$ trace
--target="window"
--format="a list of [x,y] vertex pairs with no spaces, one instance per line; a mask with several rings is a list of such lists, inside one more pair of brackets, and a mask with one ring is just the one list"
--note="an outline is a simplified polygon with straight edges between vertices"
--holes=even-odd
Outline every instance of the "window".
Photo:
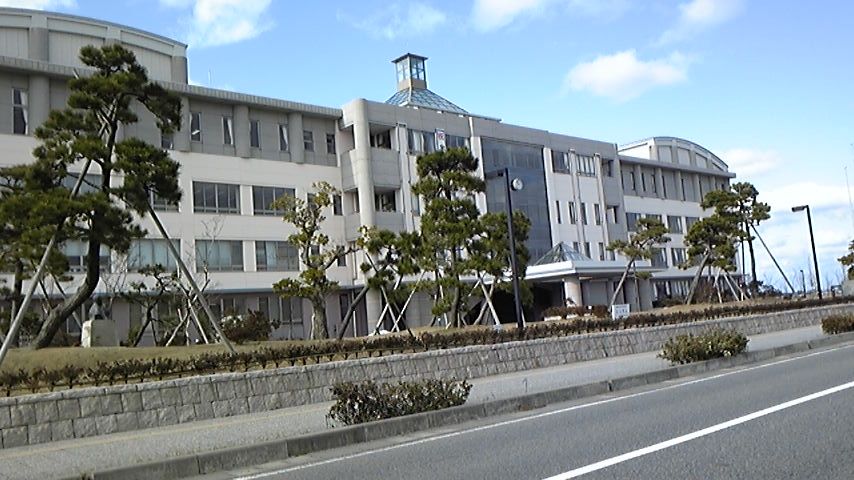
[[282,241],[255,241],[256,266],[258,271],[299,271],[299,266],[297,248],[288,242]]
[[16,134],[26,135],[29,133],[28,124],[28,104],[27,91],[19,88],[12,88],[13,104],[13,133]]
[[650,179],[651,191],[651,192],[656,193],[657,193],[657,182],[656,177],[654,173],[649,174]]
[[700,221],[698,217],[685,217],[685,231],[689,233],[691,226],[693,226],[696,222]]
[[587,225],[588,223],[587,212],[586,207],[586,203],[582,202],[580,204],[580,213],[582,225]]
[[314,152],[314,143],[313,132],[308,130],[304,130],[303,133],[304,150],[308,152]]
[[[88,243],[83,241],[75,240],[69,240],[63,244],[62,250],[68,261],[70,273],[82,273],[86,271],[86,259],[88,251]],[[109,249],[105,246],[101,244],[99,254],[100,261],[99,268],[100,272],[110,272],[111,264],[111,257]]]
[[596,225],[602,225],[601,207],[598,203],[594,205],[594,220]]
[[637,190],[637,186],[636,179],[634,171],[630,171],[629,174],[629,180],[630,190],[635,191]]
[[260,120],[250,120],[250,147],[255,148],[261,148],[260,131]]
[[684,264],[686,260],[686,248],[672,248],[671,251],[673,266],[678,266]]
[[577,223],[577,213],[576,211],[574,202],[568,202],[569,214],[569,221],[572,225]]
[[605,260],[606,251],[605,246],[603,242],[598,242],[598,246],[599,258],[600,262]]
[[560,224],[562,223],[562,219],[560,205],[560,201],[556,201],[555,203],[556,209],[556,221],[559,225]]
[[387,130],[382,132],[371,135],[370,139],[371,147],[376,148],[391,149],[391,130]]
[[602,167],[602,170],[604,175],[609,177],[613,177],[613,167],[614,161],[610,159],[602,159],[601,163]]
[[338,257],[337,258],[336,262],[338,267],[346,267],[347,265],[346,255],[342,255]]
[[685,201],[687,198],[686,190],[685,185],[685,179],[681,177],[680,181],[681,187],[681,200]]
[[619,215],[619,206],[617,205],[606,206],[607,221],[611,223],[618,223]]
[[567,173],[567,174],[571,172],[567,153],[558,151],[552,151],[552,161],[553,171],[557,173]]
[[228,116],[222,116],[223,140],[223,145],[234,145],[233,128],[233,121],[232,117]]
[[595,176],[595,161],[594,157],[590,156],[581,155],[577,155],[577,170],[579,175],[591,176]]
[[637,223],[641,216],[639,213],[627,212],[626,211],[627,229],[630,233],[636,231]]
[[276,295],[274,296],[259,297],[259,309],[266,317],[272,321],[288,327],[288,331],[287,338],[292,338],[294,325],[300,326],[303,322],[302,298],[296,297],[282,298]]
[[197,271],[243,271],[242,241],[229,240],[202,240],[196,239],[195,243],[196,263],[196,267]]
[[470,149],[469,144],[469,138],[467,137],[452,135],[446,135],[446,144],[447,148],[463,148]]
[[259,215],[280,216],[284,213],[282,210],[273,208],[274,201],[286,195],[293,197],[295,196],[295,190],[291,188],[270,187],[258,186],[252,186],[253,200],[253,215]]
[[396,207],[395,192],[387,192],[375,193],[375,207],[376,211],[383,212],[396,212]]
[[610,261],[615,261],[615,252],[612,250],[607,250],[606,248],[607,252],[607,259]]
[[682,220],[681,216],[674,216],[668,215],[667,217],[669,232],[672,233],[683,233]]
[[321,254],[321,249],[319,245],[312,245],[309,250],[309,254],[311,257],[318,256]]
[[202,141],[201,124],[201,112],[191,112],[190,131],[191,141],[200,142]]
[[408,129],[409,151],[412,153],[431,153],[436,151],[435,133]]
[[[177,263],[170,250],[166,239],[140,239],[132,241],[128,254],[128,271],[138,271],[145,267],[152,267],[156,265],[160,265],[167,271],[177,271]],[[176,250],[180,251],[180,241],[172,238],[171,242],[175,246]]]
[[591,258],[591,246],[590,242],[584,242],[584,255],[589,258]]
[[278,124],[279,140],[279,148],[281,152],[289,151],[288,132],[288,128],[286,124]]
[[336,154],[335,135],[333,134],[327,133],[326,136],[326,150],[328,154]]
[[572,247],[575,252],[580,253],[580,245],[578,241],[574,241],[572,245]]
[[211,183],[203,182],[193,182],[194,211],[198,213],[225,213],[240,214],[240,208],[239,199],[240,193],[240,189],[239,185],[233,184]]
[[411,193],[412,211],[413,215],[420,215],[420,197],[414,193]]
[[149,191],[149,200],[151,205],[154,210],[159,211],[178,211],[179,209],[178,204],[167,200],[157,195],[156,192]]
[[[99,174],[86,174],[78,192],[80,195],[97,192],[101,189],[102,181],[102,176]],[[80,175],[76,173],[68,173],[63,179],[62,186],[70,191],[73,190]]]
[[337,216],[343,215],[342,196],[335,193],[332,197],[333,214]]
[[170,150],[174,149],[174,135],[171,133],[165,133],[161,132],[161,148],[163,149]]
[[667,268],[667,259],[665,254],[665,250],[661,248],[652,248],[651,250],[652,252],[651,263],[653,267],[660,268]]

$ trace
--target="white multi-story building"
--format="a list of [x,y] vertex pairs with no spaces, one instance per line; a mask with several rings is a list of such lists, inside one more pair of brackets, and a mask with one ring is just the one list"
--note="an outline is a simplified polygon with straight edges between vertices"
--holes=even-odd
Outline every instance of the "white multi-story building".
[[[698,202],[704,192],[725,187],[734,175],[716,156],[694,143],[670,137],[658,137],[618,148],[616,144],[503,123],[498,119],[471,113],[427,89],[425,58],[409,53],[395,60],[397,92],[384,102],[356,99],[338,109],[202,87],[188,84],[186,46],[168,38],[103,21],[40,11],[0,9],[0,112],[1,165],[27,163],[37,142],[31,134],[52,109],[64,108],[68,93],[67,80],[84,69],[77,56],[82,45],[120,43],[134,52],[152,78],[182,98],[182,130],[163,137],[148,114],[122,132],[164,147],[182,166],[179,180],[184,196],[179,205],[154,204],[187,265],[209,272],[207,289],[216,312],[258,310],[283,321],[279,336],[304,337],[311,309],[301,298],[282,299],[272,292],[271,284],[300,271],[296,251],[283,240],[293,231],[270,206],[273,199],[289,193],[306,199],[314,182],[327,181],[342,192],[328,213],[324,228],[335,244],[354,243],[363,224],[398,231],[419,228],[421,200],[411,192],[417,155],[439,149],[465,145],[481,161],[482,175],[507,167],[526,187],[513,194],[514,207],[526,212],[532,224],[528,246],[535,264],[529,267],[529,279],[535,282],[535,307],[528,313],[536,318],[545,307],[569,300],[576,304],[606,304],[626,263],[605,248],[612,239],[625,238],[639,216],[658,215],[670,227],[674,239],[651,264],[641,262],[641,268],[655,272],[652,283],[628,284],[619,301],[649,308],[655,298],[682,293],[692,271],[675,268],[685,256],[682,234],[703,212]],[[105,250],[106,265],[98,295],[112,295],[139,276],[133,271],[144,264],[160,263],[176,268],[151,219],[143,218],[149,237],[135,242],[127,258]],[[327,301],[330,330],[334,329],[356,290],[363,284],[358,253],[328,271],[342,289]],[[82,264],[83,245],[70,242],[63,246],[72,266],[72,282],[48,283],[48,296],[75,290]],[[380,295],[372,293],[356,312],[355,333],[365,335],[381,313]],[[140,308],[116,300],[111,312],[123,331],[140,322]],[[483,211],[504,209],[502,182],[487,181],[487,193],[476,200]],[[406,312],[410,327],[431,322],[429,298],[421,295]],[[76,322],[68,321],[68,332],[76,332]]]

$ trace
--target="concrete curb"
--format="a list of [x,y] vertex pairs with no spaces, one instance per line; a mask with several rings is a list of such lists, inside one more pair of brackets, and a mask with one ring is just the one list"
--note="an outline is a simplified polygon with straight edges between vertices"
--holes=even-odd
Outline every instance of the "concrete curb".
[[[775,358],[854,341],[854,331],[759,351],[750,351],[737,356],[675,366],[647,373],[519,396],[505,399],[394,418],[322,432],[257,444],[231,448],[86,474],[82,475],[83,480],[141,480],[155,478],[165,480],[182,478],[261,464],[316,452],[460,423],[505,414],[542,408],[550,404],[580,399],[696,375],[711,371],[767,361]],[[68,479],[80,480],[80,476]]]

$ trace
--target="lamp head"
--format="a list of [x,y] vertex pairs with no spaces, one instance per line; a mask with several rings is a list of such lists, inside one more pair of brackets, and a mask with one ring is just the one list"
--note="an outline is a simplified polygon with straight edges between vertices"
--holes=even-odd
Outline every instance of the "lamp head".
[[799,206],[796,206],[791,208],[792,212],[797,212],[802,211],[808,208],[808,205],[803,205]]

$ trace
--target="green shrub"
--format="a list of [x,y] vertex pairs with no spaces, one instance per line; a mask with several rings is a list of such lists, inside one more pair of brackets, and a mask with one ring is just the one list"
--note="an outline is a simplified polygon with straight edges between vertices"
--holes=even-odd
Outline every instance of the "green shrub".
[[374,382],[356,383],[347,382],[334,385],[332,391],[335,402],[327,415],[328,419],[347,425],[351,425],[388,418],[447,408],[464,404],[471,390],[471,385],[465,381],[428,379],[430,380],[379,384]]
[[716,329],[699,335],[680,335],[670,339],[665,343],[662,351],[658,356],[672,362],[682,364],[722,357],[730,357],[743,352],[746,348],[748,340],[744,335],[734,330]]
[[850,314],[840,314],[836,315],[831,315],[824,318],[821,323],[823,332],[826,334],[835,334],[854,331],[854,315]]
[[248,341],[264,341],[268,340],[275,326],[261,311],[251,311],[246,315],[237,316],[235,315],[226,317],[222,319],[221,327],[226,337],[237,344],[241,344]]

